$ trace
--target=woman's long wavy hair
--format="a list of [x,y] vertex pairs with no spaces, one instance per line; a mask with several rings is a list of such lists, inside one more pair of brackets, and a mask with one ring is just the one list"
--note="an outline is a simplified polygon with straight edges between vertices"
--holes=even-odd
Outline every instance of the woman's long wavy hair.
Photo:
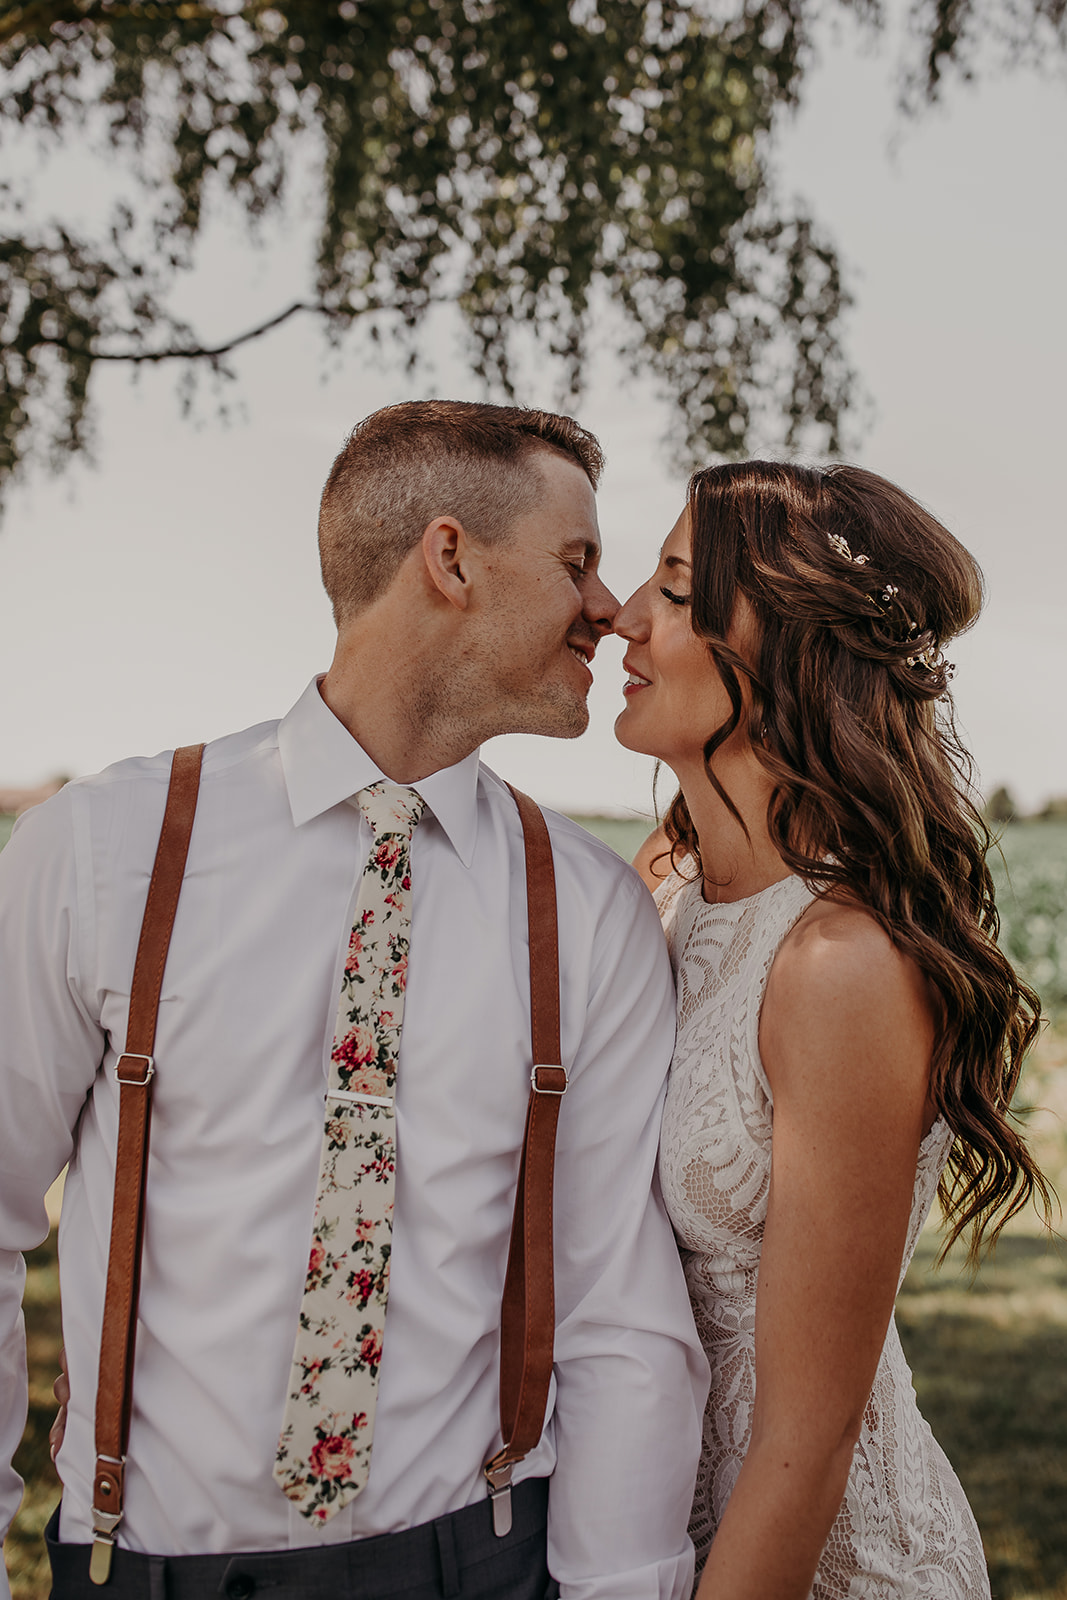
[[[929,979],[939,1013],[931,1071],[930,1097],[956,1137],[938,1195],[949,1227],[945,1251],[969,1228],[972,1264],[1009,1219],[1036,1197],[1050,1217],[1051,1191],[1009,1116],[1024,1054],[1039,1032],[1040,1002],[996,945],[999,921],[986,859],[991,833],[969,797],[972,764],[956,733],[942,645],[973,624],[982,603],[982,576],[972,557],[928,512],[892,483],[851,465],[818,470],[788,464],[750,461],[699,470],[691,480],[688,501],[692,534],[692,626],[704,640],[731,702],[732,713],[703,748],[709,780],[737,821],[743,821],[714,772],[714,753],[741,728],[774,784],[768,811],[769,832],[784,861],[819,894],[842,893],[862,903]],[[681,792],[664,818],[673,861],[689,854],[700,867],[698,840]],[[726,643],[741,595],[755,614],[749,659]]]

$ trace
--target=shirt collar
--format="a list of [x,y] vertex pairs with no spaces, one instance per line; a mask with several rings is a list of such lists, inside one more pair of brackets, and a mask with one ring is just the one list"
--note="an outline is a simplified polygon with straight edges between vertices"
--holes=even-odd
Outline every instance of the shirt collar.
[[[348,800],[361,789],[385,775],[325,703],[319,691],[320,677],[315,677],[278,727],[279,752],[294,824],[297,828],[335,805]],[[463,760],[410,785],[420,794],[445,832],[465,867],[471,864],[477,835],[477,792],[480,762],[477,748]]]

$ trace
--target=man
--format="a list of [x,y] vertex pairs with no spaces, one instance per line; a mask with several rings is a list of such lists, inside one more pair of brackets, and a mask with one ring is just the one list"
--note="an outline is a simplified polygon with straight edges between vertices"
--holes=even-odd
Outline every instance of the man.
[[[512,796],[478,760],[479,743],[506,730],[574,737],[587,725],[588,664],[618,605],[601,581],[594,491],[602,460],[596,441],[569,419],[518,409],[430,401],[392,407],[365,420],[338,456],[322,497],[319,552],[339,631],[333,664],[284,718],[210,744],[161,1000],[126,1510],[109,1584],[115,1596],[339,1592],[315,1563],[323,1548],[345,1545],[361,1575],[353,1594],[682,1598],[693,1582],[687,1523],[706,1377],[670,1232],[653,1187],[661,1092],[674,1034],[671,986],[653,903],[627,867],[566,819],[549,815],[559,901],[562,1055],[569,1077],[557,1144],[555,1384],[543,1437],[520,1468],[513,1534],[494,1538],[482,1466],[498,1444],[500,1301],[529,1078],[529,980],[522,833]],[[58,1466],[65,1486],[56,1547],[57,1597],[103,1592],[87,1585],[95,1396],[117,1120],[116,1058],[124,1046],[133,958],[169,777],[169,755],[123,762],[26,814],[0,859],[0,1246],[4,1247],[2,1434],[8,1460],[23,1427],[22,1358],[16,1342],[22,1251],[44,1237],[43,1192],[69,1158],[60,1246],[70,1409]],[[348,1001],[368,920],[361,881],[381,825],[363,814],[384,778],[408,822],[390,903],[369,917],[409,916],[391,950],[392,1011],[372,1021],[402,1039],[395,1078],[396,1162],[391,1256],[371,1263],[388,1310],[381,1338],[358,1320],[372,1289],[352,1290],[353,1337],[369,1339],[377,1386],[344,1398],[355,1443],[319,1433],[317,1498],[300,1500],[309,1481],[300,1409],[321,1363],[300,1350],[323,1228],[319,1214],[335,1063],[370,1060]],[[339,1495],[334,1475],[357,1454],[370,1472]],[[18,1478],[4,1468],[4,1524],[18,1505]]]

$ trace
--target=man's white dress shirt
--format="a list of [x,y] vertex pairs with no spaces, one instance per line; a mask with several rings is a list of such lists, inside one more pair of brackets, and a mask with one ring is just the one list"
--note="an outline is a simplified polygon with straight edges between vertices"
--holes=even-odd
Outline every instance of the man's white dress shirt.
[[[322,701],[314,681],[286,718],[210,743],[160,1007],[133,1411],[122,1546],[158,1554],[283,1549],[403,1530],[484,1498],[483,1463],[498,1445],[499,1309],[529,1082],[529,975],[522,836],[514,801],[476,754],[415,785],[429,808],[414,837],[411,957],[396,1099],[398,1158],[391,1279],[371,1473],[366,1490],[321,1529],[308,1524],[271,1480],[310,1242],[328,1061],[345,945],[371,833],[350,797],[382,774]],[[682,1600],[693,1582],[687,1532],[706,1378],[672,1235],[653,1183],[663,1086],[674,1037],[673,987],[653,901],[631,870],[576,825],[549,813],[559,898],[563,1060],[571,1076],[559,1123],[555,1237],[557,1334],[549,1426],[518,1476],[550,1475],[549,1563],[568,1600]],[[59,1237],[64,1327],[72,1396],[59,1469],[64,1485],[61,1538],[89,1541],[94,1407],[117,1127],[116,1057],[123,1047],[136,943],[168,785],[170,754],[122,762],[23,815],[0,861],[0,1528],[15,1514],[20,1482],[8,1465],[26,1415],[19,1253],[45,1237],[44,1191],[70,1158]]]

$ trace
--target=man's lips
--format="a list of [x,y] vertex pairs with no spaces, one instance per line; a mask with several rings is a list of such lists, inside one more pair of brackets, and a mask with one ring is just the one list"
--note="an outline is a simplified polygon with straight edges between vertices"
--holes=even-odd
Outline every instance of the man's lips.
[[584,641],[566,640],[568,650],[588,669],[595,653],[596,644]]

